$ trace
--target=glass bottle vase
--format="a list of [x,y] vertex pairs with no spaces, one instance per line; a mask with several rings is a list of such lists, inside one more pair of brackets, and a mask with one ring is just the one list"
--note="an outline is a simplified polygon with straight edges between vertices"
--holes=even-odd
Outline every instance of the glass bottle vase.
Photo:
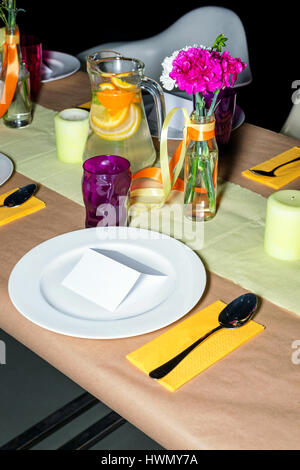
[[187,149],[185,159],[184,182],[184,215],[188,218],[195,221],[204,221],[212,219],[216,212],[217,179],[218,165],[218,149],[215,136],[215,119],[213,115],[208,117],[204,116],[198,117],[194,112],[191,117],[191,123],[187,130]]
[[[30,75],[25,63],[22,62],[20,46],[19,41],[17,44],[17,50],[19,65],[19,70],[17,83],[14,95],[10,105],[3,117],[3,121],[6,126],[12,128],[18,128],[26,126],[32,122],[32,107],[30,93]],[[16,25],[13,32],[6,31],[7,41],[11,37],[15,37],[19,40],[19,31]],[[3,70],[1,74],[5,74],[5,70]]]

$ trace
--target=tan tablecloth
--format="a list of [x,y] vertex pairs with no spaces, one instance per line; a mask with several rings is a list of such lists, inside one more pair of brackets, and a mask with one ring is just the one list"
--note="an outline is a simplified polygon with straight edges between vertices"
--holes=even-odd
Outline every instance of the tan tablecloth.
[[[84,208],[48,189],[42,187],[38,196],[48,204],[46,209],[2,228],[0,232],[0,327],[27,346],[168,449],[300,449],[300,364],[293,363],[292,358],[300,358],[297,350],[292,348],[293,342],[300,339],[300,320],[292,313],[277,307],[269,302],[263,301],[256,318],[267,327],[264,333],[228,356],[174,393],[167,392],[157,383],[149,379],[126,360],[125,355],[160,333],[154,333],[135,338],[104,341],[77,339],[49,332],[33,324],[16,311],[9,300],[7,289],[8,277],[15,263],[31,248],[53,236],[83,227],[84,221]],[[220,174],[223,178],[235,182],[266,196],[271,193],[271,189],[242,178],[241,171],[283,151],[299,142],[247,124],[234,133],[231,145],[220,157]],[[43,85],[40,103],[55,109],[61,109],[82,103],[89,100],[88,77],[81,72],[71,77]],[[245,291],[224,278],[209,273],[206,291],[195,311],[219,299],[228,302]],[[2,187],[3,192],[28,182],[27,178],[17,174]],[[299,181],[295,181],[290,187],[299,188]]]
[[[168,449],[294,449],[300,447],[300,413],[299,409],[300,395],[300,366],[292,363],[292,354],[296,352],[292,347],[293,342],[300,339],[300,319],[264,300],[259,311],[259,322],[267,326],[265,332],[206,371],[174,393],[167,392],[157,383],[148,378],[126,360],[125,355],[161,332],[154,333],[135,338],[105,341],[78,339],[53,333],[34,325],[15,310],[10,301],[7,290],[7,280],[14,265],[26,252],[39,243],[56,235],[83,227],[84,209],[78,205],[50,190],[42,187],[38,196],[48,204],[46,209],[2,228],[0,235],[1,244],[0,303],[0,326],[46,360]],[[207,289],[197,308],[201,308],[218,299],[228,302],[245,291],[225,279],[212,274],[208,278]],[[29,182],[26,178],[17,174],[2,187],[4,191]]]

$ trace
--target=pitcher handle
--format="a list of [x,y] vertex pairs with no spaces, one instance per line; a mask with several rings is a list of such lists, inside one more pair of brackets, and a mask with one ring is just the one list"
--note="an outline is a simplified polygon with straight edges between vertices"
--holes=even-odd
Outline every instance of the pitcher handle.
[[148,77],[144,77],[141,83],[141,88],[150,93],[153,98],[155,106],[156,112],[157,122],[158,134],[158,138],[160,141],[162,127],[166,116],[166,112],[164,94],[162,87],[154,80]]

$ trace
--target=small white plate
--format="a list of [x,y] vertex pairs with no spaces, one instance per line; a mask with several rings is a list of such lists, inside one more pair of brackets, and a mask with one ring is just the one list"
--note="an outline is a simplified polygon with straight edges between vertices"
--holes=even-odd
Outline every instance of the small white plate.
[[65,53],[54,51],[49,51],[45,50],[43,52],[41,78],[42,83],[48,82],[64,78],[73,74],[78,71],[80,67],[80,63],[78,59],[71,55]]
[[[232,132],[239,128],[244,122],[245,120],[245,114],[243,110],[237,105],[236,106],[235,113],[233,117],[232,126]],[[175,128],[170,126],[168,130],[168,139],[171,140],[182,140],[183,135],[182,131],[183,127],[183,125],[181,129]],[[156,137],[157,139],[157,126],[156,121],[150,120],[149,118],[148,122],[150,131],[152,137]]]
[[[47,329],[66,335],[85,338],[104,339],[120,338],[141,335],[167,326],[185,315],[197,304],[203,293],[206,283],[206,273],[200,258],[188,247],[174,238],[154,232],[130,227],[106,227],[80,230],[62,235],[49,240],[39,245],[26,254],[16,265],[11,274],[9,281],[9,295],[14,305],[26,318]],[[166,279],[159,294],[155,285],[143,283],[132,290],[120,306],[112,313],[80,296],[63,286],[61,282],[79,260],[87,248],[92,248],[146,274],[164,274]]]
[[236,104],[235,113],[233,117],[232,127],[232,131],[236,130],[237,129],[244,123],[245,119],[245,114],[243,110],[237,105]]
[[[194,107],[191,99],[184,98],[180,96],[164,92],[165,103],[166,107],[166,115],[173,107],[185,107],[190,115]],[[182,140],[184,124],[184,117],[181,112],[177,112],[172,118],[170,126],[168,130],[168,140]],[[149,129],[152,137],[157,137],[157,127],[155,107],[154,108],[152,97],[145,95],[143,98]],[[245,112],[237,105],[236,105],[232,123],[232,131],[237,129],[245,122]]]
[[11,176],[14,169],[13,163],[12,162],[7,156],[2,153],[0,153],[0,186],[4,184],[10,177]]

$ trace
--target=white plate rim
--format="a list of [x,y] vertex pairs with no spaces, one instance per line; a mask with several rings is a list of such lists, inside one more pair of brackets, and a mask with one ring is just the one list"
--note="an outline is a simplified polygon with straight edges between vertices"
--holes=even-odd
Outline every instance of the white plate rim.
[[[114,231],[130,231],[130,236],[139,235],[141,240],[145,235],[169,240],[177,250],[183,250],[196,273],[195,277],[191,276],[189,280],[198,283],[191,286],[192,294],[189,299],[182,299],[183,305],[178,307],[178,311],[174,310],[151,326],[151,317],[159,312],[161,308],[165,308],[164,304],[171,298],[171,296],[161,304],[150,311],[138,316],[109,322],[93,321],[78,319],[75,320],[76,326],[69,329],[58,327],[51,323],[51,314],[46,320],[42,316],[42,321],[38,318],[32,312],[28,312],[26,308],[28,304],[27,300],[21,298],[19,285],[23,280],[24,267],[33,255],[42,247],[50,248],[57,239],[70,242],[70,238],[74,237],[75,239],[85,233],[93,239],[93,234],[95,241],[97,228],[83,229],[66,233],[50,239],[36,246],[22,257],[15,266],[12,271],[9,279],[8,286],[9,295],[12,302],[16,309],[26,318],[37,325],[54,332],[68,336],[92,339],[109,339],[126,338],[146,334],[168,326],[186,315],[199,301],[203,294],[206,284],[206,272],[203,264],[199,256],[190,248],[179,240],[157,232],[153,232],[143,229],[132,227],[105,227],[110,236]],[[104,331],[110,329],[113,324],[119,326],[125,327],[122,332],[112,334],[111,331]],[[48,312],[60,313],[48,304],[41,295],[43,306]],[[95,331],[94,327],[90,332],[89,327],[93,325],[102,326],[101,334]],[[88,329],[83,333],[79,331],[81,327],[86,327],[88,324]],[[62,322],[66,320],[66,315],[62,315]]]
[[14,168],[13,162],[11,161],[9,157],[8,157],[4,154],[0,152],[0,160],[5,161],[7,165],[7,172],[3,178],[2,179],[0,174],[0,186],[4,184],[11,176],[13,172]]
[[64,59],[67,57],[69,61],[70,59],[74,62],[74,66],[72,70],[67,73],[63,73],[60,75],[52,77],[50,77],[47,79],[43,79],[42,78],[41,83],[45,83],[65,78],[72,75],[77,72],[80,68],[81,65],[79,60],[74,56],[73,55],[58,51],[45,50],[43,53],[50,53],[52,54],[54,59],[59,60],[64,64]]
[[[243,125],[245,121],[245,113],[242,108],[238,105],[236,105],[235,115],[238,111],[240,118],[236,123],[233,119],[233,124],[231,132],[233,132]],[[158,138],[156,128],[154,131],[152,121],[148,121],[151,136],[155,138]],[[168,135],[168,140],[182,140],[182,131],[178,130],[178,135],[174,136],[170,135]]]

